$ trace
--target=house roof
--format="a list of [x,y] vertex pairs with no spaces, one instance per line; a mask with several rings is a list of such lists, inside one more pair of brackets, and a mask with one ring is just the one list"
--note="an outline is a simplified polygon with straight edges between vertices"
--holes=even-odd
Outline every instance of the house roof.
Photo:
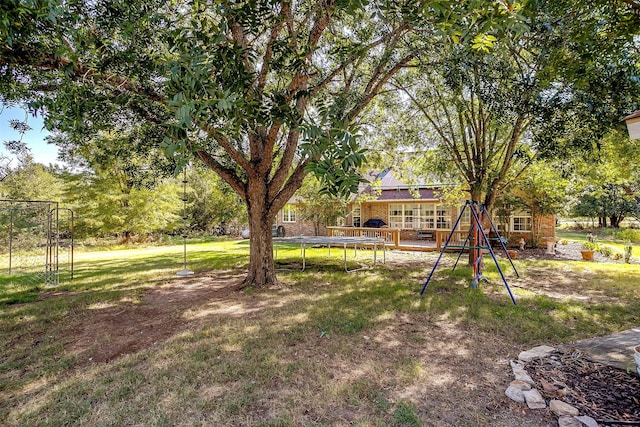
[[[382,189],[382,190],[379,196],[376,200],[380,201],[384,201],[403,200],[438,199],[435,193],[436,188],[420,188],[411,192],[409,189],[395,188],[389,188],[387,189]],[[418,193],[420,197],[415,197]]]
[[626,121],[631,119],[640,118],[640,110],[638,110],[627,116],[622,119],[622,121]]
[[434,199],[438,199],[435,193],[438,188],[441,188],[446,185],[439,183],[425,183],[421,177],[411,177],[408,182],[404,180],[398,179],[391,169],[386,169],[382,172],[370,171],[363,177],[370,182],[362,184],[357,195],[366,194],[376,196],[376,201],[380,201]]

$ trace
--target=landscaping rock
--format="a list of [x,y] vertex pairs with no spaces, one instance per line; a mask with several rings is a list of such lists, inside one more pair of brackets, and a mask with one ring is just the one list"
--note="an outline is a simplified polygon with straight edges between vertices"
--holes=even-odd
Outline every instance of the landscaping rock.
[[531,349],[527,351],[522,351],[519,355],[518,359],[524,362],[528,362],[534,359],[546,357],[556,350],[555,348],[550,346],[542,345],[543,346],[538,346]]
[[519,360],[510,360],[510,365],[513,371],[518,370],[524,369],[524,363]]
[[537,389],[530,389],[532,390],[523,391],[523,394],[528,407],[531,409],[542,409],[546,408],[546,404],[544,399],[538,391]]
[[583,427],[582,423],[572,416],[562,416],[558,419],[558,423],[559,427]]
[[567,415],[574,416],[579,416],[579,410],[573,406],[566,403],[560,400],[552,400],[549,405],[550,410],[559,416]]
[[517,380],[515,380],[510,383],[504,394],[512,400],[517,402],[524,403],[525,399],[523,393],[523,392],[531,389],[531,384]]
[[576,416],[578,417],[574,417],[584,425],[588,427],[599,427],[599,425],[596,420],[591,417],[587,416]]
[[513,372],[516,380],[522,381],[528,383],[535,386],[535,382],[533,380],[524,369],[514,369]]

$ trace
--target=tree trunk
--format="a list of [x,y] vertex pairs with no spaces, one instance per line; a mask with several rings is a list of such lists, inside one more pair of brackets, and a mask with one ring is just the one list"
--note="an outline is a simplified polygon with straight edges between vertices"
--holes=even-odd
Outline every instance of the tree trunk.
[[599,218],[599,228],[606,228],[607,226],[607,218],[606,216],[602,216],[600,217]]
[[624,218],[623,216],[619,215],[612,215],[611,217],[610,215],[610,220],[611,226],[615,228],[619,228],[620,226],[620,224]]
[[250,286],[256,288],[266,288],[277,284],[272,246],[272,224],[275,218],[275,213],[269,215],[269,207],[266,202],[266,184],[258,182],[250,182],[247,201],[248,217],[250,229],[250,260],[248,273],[244,281],[243,286]]
[[475,188],[471,187],[471,201],[476,202],[472,206],[480,222],[476,227],[474,216],[472,213],[470,216],[470,227],[472,228],[471,239],[471,245],[472,247],[469,251],[469,265],[474,265],[476,261],[481,255],[481,249],[477,248],[482,245],[482,236],[478,227],[482,227],[482,223],[483,219],[480,214],[479,205],[482,201],[482,190],[479,188]]

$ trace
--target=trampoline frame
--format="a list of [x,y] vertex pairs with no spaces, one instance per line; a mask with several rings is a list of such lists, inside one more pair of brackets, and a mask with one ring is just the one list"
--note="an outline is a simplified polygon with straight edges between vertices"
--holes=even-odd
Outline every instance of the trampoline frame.
[[[384,239],[380,238],[366,237],[327,236],[326,236],[296,236],[292,237],[275,238],[272,240],[275,253],[274,258],[277,258],[278,250],[278,245],[294,245],[296,244],[300,246],[302,261],[302,267],[300,271],[305,271],[306,267],[306,247],[309,245],[316,245],[327,246],[329,251],[329,257],[331,253],[331,246],[342,246],[344,254],[344,268],[347,273],[368,269],[375,267],[377,263],[377,255],[378,247],[381,246],[383,250],[383,263],[386,263],[386,248]],[[357,252],[358,246],[369,246],[373,247],[373,265],[370,267],[363,267],[349,270],[347,266],[347,247],[354,247],[354,257],[357,256]],[[279,270],[291,270],[289,269],[276,269]]]

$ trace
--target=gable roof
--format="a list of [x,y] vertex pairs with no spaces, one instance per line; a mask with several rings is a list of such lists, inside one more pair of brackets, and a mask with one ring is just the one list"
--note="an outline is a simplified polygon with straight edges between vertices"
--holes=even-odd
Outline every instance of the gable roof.
[[[367,172],[364,177],[369,182],[361,184],[359,188],[358,194],[354,195],[353,199],[360,195],[369,195],[374,196],[376,201],[411,200],[430,200],[439,199],[436,195],[436,190],[448,185],[440,183],[426,183],[422,177],[417,177],[413,176],[406,180],[399,179],[389,167],[382,172],[372,171]],[[414,196],[419,195],[419,197]]]

